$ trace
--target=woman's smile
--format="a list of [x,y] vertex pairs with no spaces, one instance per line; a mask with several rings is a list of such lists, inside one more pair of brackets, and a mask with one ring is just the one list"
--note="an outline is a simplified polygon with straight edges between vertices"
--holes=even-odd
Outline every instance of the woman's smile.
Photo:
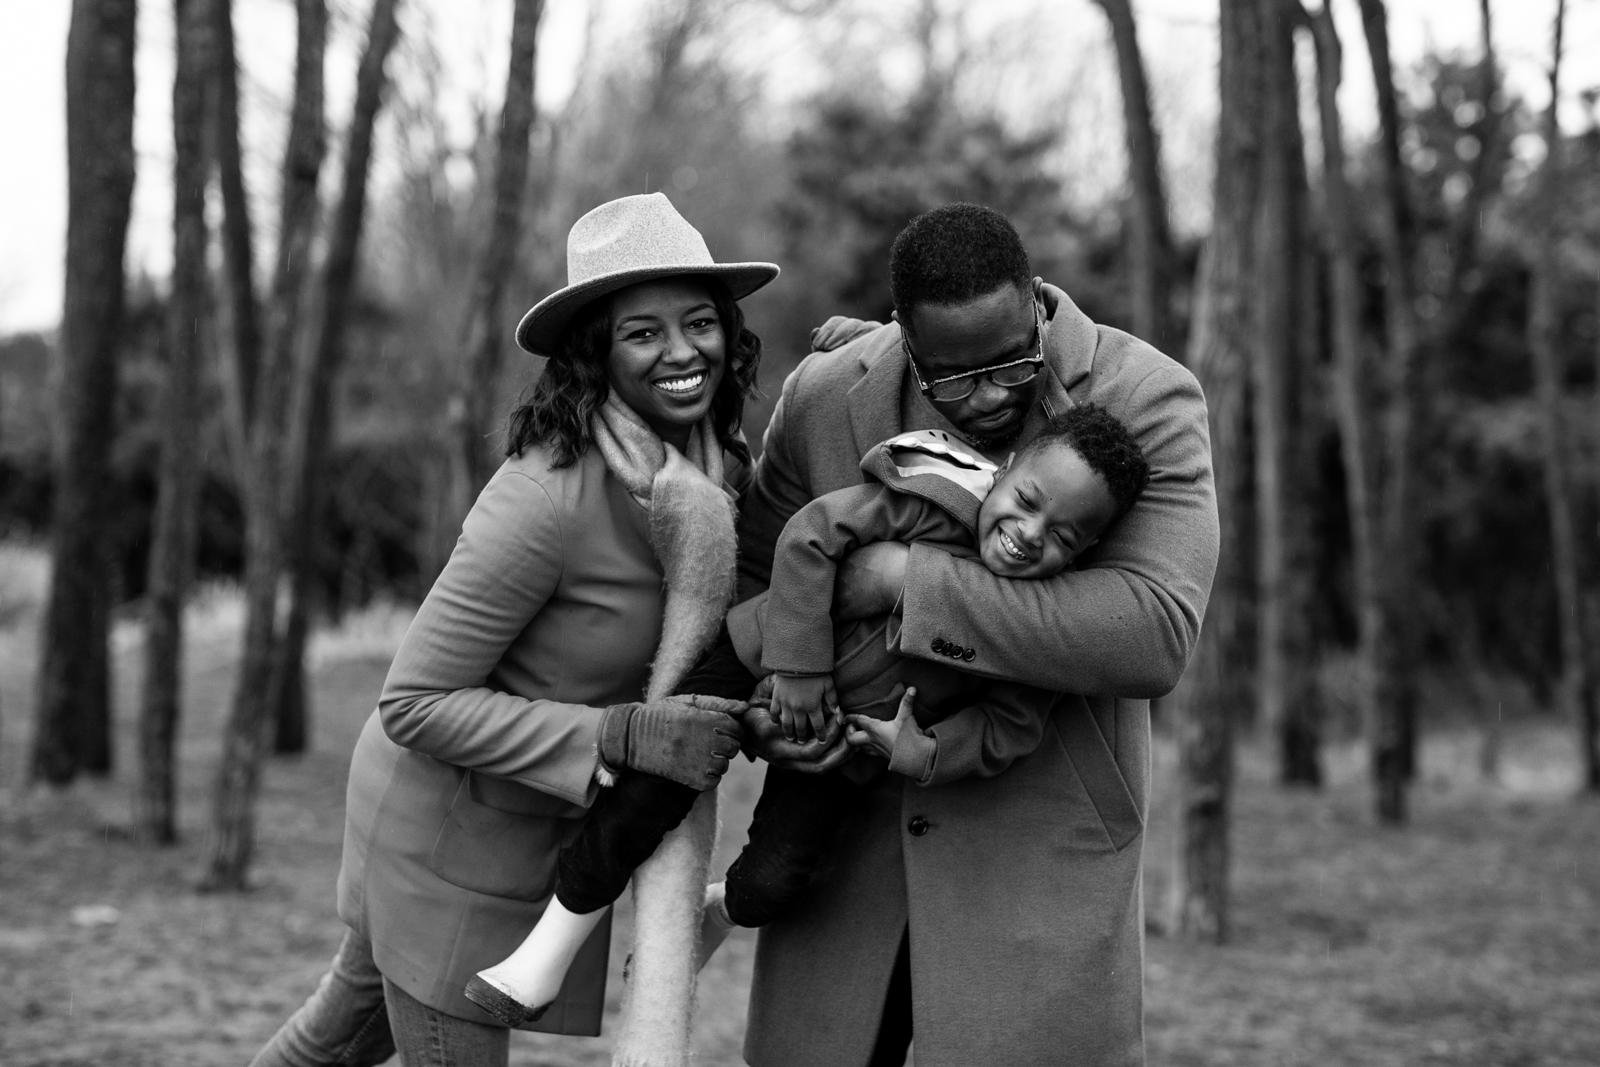
[[697,395],[705,385],[707,377],[704,369],[678,376],[660,378],[652,382],[655,388],[679,398],[687,398]]

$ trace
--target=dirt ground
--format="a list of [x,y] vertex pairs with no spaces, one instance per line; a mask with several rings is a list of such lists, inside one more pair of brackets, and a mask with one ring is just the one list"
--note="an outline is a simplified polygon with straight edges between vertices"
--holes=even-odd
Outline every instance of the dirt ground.
[[[1152,936],[1147,945],[1147,1039],[1151,1065],[1596,1065],[1600,1053],[1600,801],[1575,798],[1576,762],[1566,725],[1527,716],[1506,721],[1500,781],[1486,784],[1476,772],[1472,734],[1436,731],[1428,737],[1409,827],[1375,829],[1359,750],[1345,746],[1329,751],[1330,786],[1321,793],[1285,792],[1272,785],[1264,753],[1248,744],[1242,752],[1235,813],[1232,938],[1223,948]],[[130,734],[138,674],[138,628],[128,621],[117,628],[118,772],[112,780],[24,794],[21,771],[30,732],[36,618],[0,587],[0,1067],[213,1067],[242,1064],[310,990],[340,935],[333,905],[348,752],[379,687],[404,611],[375,612],[318,641],[315,658],[313,751],[301,758],[273,761],[264,774],[254,891],[241,896],[197,894],[221,720],[231,695],[238,607],[225,596],[201,601],[192,624],[180,776],[183,842],[165,851],[139,847],[126,836],[136,766]],[[741,933],[724,946],[702,980],[697,1043],[703,1065],[737,1064],[753,940]],[[1146,904],[1153,922],[1163,911],[1173,841],[1168,793],[1173,751],[1158,733],[1155,803],[1147,843]],[[547,1039],[513,1037],[514,1065],[608,1063],[606,1039]],[[740,766],[723,786],[723,863],[737,844],[758,784],[756,771]],[[629,920],[624,903],[613,948],[613,1011]]]

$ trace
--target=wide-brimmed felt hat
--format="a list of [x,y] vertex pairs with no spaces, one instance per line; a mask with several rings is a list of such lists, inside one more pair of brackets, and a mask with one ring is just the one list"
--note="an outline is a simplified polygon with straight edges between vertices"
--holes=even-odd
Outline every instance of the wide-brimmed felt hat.
[[735,300],[750,294],[779,276],[778,265],[759,262],[718,263],[713,259],[702,235],[678,213],[666,196],[660,192],[622,197],[594,208],[574,223],[567,239],[567,285],[542,299],[521,318],[515,338],[521,348],[541,356],[558,356],[561,335],[579,310],[591,301],[643,281],[685,274],[711,275],[721,278]]

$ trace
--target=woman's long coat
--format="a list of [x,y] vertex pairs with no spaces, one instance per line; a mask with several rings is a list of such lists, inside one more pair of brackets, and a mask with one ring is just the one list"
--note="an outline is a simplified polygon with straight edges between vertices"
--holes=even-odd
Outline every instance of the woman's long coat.
[[[1044,1063],[1102,1067],[1143,1063],[1141,861],[1149,761],[1148,699],[1174,687],[1194,645],[1216,565],[1218,529],[1204,402],[1192,374],[1145,343],[1091,321],[1059,289],[1044,286],[1046,375],[1022,436],[1033,437],[1046,416],[1076,403],[1096,401],[1129,426],[1151,466],[1151,481],[1134,508],[1066,576],[1040,581],[1008,581],[932,547],[911,548],[897,639],[901,653],[931,659],[955,645],[969,669],[1074,695],[1056,703],[1039,748],[997,776],[923,788],[898,778],[877,789],[840,846],[831,877],[802,911],[761,931],[745,1051],[754,1065],[841,1067],[868,1062],[897,949],[909,933],[915,1056],[919,1067]],[[811,355],[786,381],[740,521],[747,594],[763,584],[773,545],[787,517],[813,497],[861,481],[859,461],[877,441],[912,428],[952,429],[909,382],[898,327],[891,323],[835,351]]]
[[[572,836],[595,794],[596,739],[603,706],[640,699],[661,631],[662,573],[648,541],[646,512],[611,474],[595,448],[566,469],[549,470],[547,451],[535,447],[505,463],[474,504],[452,555],[412,623],[389,671],[378,707],[365,726],[352,756],[339,895],[341,917],[371,940],[378,969],[418,1000],[455,1016],[491,1022],[461,991],[473,973],[502,959],[532,928],[553,891],[557,849]],[[598,1034],[604,1002],[609,920],[587,942],[555,1003],[536,1029],[575,1034]]]

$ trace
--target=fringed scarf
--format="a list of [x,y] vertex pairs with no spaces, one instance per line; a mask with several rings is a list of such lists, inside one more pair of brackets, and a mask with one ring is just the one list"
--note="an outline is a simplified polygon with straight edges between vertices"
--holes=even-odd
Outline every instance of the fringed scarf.
[[[670,695],[715,636],[734,593],[736,544],[733,503],[723,488],[722,450],[707,420],[694,427],[686,455],[665,444],[638,415],[612,393],[594,422],[595,442],[612,473],[649,512],[649,538],[664,575],[665,597],[662,631],[645,694],[650,701]],[[635,918],[631,962],[626,973],[619,1029],[613,1044],[613,1064],[622,1067],[675,1067],[689,1062],[701,912],[708,866],[717,831],[716,791],[702,792],[685,819],[633,875]]]

